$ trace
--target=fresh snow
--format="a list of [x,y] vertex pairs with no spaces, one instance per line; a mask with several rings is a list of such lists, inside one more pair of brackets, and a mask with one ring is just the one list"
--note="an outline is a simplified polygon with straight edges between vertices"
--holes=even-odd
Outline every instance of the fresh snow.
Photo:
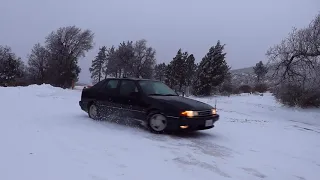
[[282,180],[320,180],[320,110],[306,110],[285,108],[276,102],[268,92],[264,96],[243,94],[238,96],[205,98],[199,100],[213,105],[217,99],[217,107],[221,117],[213,129],[182,135],[155,135],[141,128],[136,128],[105,121],[94,121],[88,118],[87,114],[81,110],[78,104],[82,89],[70,90],[65,90],[47,85],[33,85],[26,87],[0,87],[0,144],[0,180],[136,180],[161,180],[165,179],[186,180],[232,179],[237,180],[252,180],[259,179]]

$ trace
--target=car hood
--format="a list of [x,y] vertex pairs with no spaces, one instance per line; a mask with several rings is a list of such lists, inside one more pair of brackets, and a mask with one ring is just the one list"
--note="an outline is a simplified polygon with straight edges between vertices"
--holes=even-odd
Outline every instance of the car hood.
[[180,96],[150,96],[150,98],[154,99],[166,104],[171,105],[181,110],[205,110],[212,109],[213,107],[205,103],[195,100]]

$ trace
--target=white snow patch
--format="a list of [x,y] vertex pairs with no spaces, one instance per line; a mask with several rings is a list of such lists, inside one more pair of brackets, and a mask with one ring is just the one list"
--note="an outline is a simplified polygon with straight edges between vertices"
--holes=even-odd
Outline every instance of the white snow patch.
[[47,85],[33,85],[28,87],[0,88],[0,140],[1,144],[0,153],[0,179],[9,180],[23,179],[42,180],[74,179],[79,180],[101,180],[105,179],[114,180],[132,180],[136,179],[147,180],[179,179],[187,180],[228,179],[243,180],[266,179],[292,180],[297,179],[318,180],[320,176],[320,110],[303,110],[286,108],[277,103],[269,93],[263,96],[247,95],[196,99],[212,104],[217,100],[217,105],[221,118],[213,129],[179,136],[167,135],[154,135],[142,129],[130,127],[109,122],[99,122],[89,119],[86,113],[81,110],[78,104],[82,91],[65,90]]

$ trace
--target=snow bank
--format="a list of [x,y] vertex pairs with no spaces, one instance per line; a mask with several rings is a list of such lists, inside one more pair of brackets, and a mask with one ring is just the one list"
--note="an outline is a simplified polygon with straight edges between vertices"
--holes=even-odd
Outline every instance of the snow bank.
[[0,91],[2,94],[6,94],[8,96],[15,96],[15,95],[19,96],[23,95],[27,97],[27,96],[38,97],[47,97],[49,96],[54,97],[58,97],[66,95],[76,95],[69,89],[65,89],[57,87],[54,87],[48,84],[37,85],[33,84],[35,85],[24,86],[14,87],[0,87]]
[[213,129],[185,135],[156,135],[144,130],[110,122],[100,122],[89,119],[86,113],[81,110],[78,104],[80,97],[81,91],[57,88],[49,85],[34,85],[26,87],[12,87],[0,88],[0,140],[1,144],[0,153],[0,179],[11,180],[17,179],[48,180],[66,179],[87,180],[107,179],[126,180],[138,179],[147,180],[151,178],[155,180],[172,179],[195,180],[221,179],[248,180],[268,179],[291,180],[297,179],[318,180],[320,176],[320,124],[320,112],[316,110],[302,110],[286,108],[276,102],[270,93],[263,96],[253,95],[245,95],[225,97],[203,98],[195,98],[213,105],[216,99],[219,114],[221,118]]

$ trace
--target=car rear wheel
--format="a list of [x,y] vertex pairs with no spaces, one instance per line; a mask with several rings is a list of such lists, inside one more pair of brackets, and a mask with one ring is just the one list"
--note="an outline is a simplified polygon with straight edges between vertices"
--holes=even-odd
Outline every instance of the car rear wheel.
[[96,106],[93,102],[89,107],[89,109],[88,113],[89,117],[95,120],[98,120],[100,115],[99,110],[97,106],[97,104]]
[[158,112],[153,112],[149,114],[148,119],[148,126],[151,131],[151,132],[156,133],[163,133],[167,127],[167,118],[165,116]]

